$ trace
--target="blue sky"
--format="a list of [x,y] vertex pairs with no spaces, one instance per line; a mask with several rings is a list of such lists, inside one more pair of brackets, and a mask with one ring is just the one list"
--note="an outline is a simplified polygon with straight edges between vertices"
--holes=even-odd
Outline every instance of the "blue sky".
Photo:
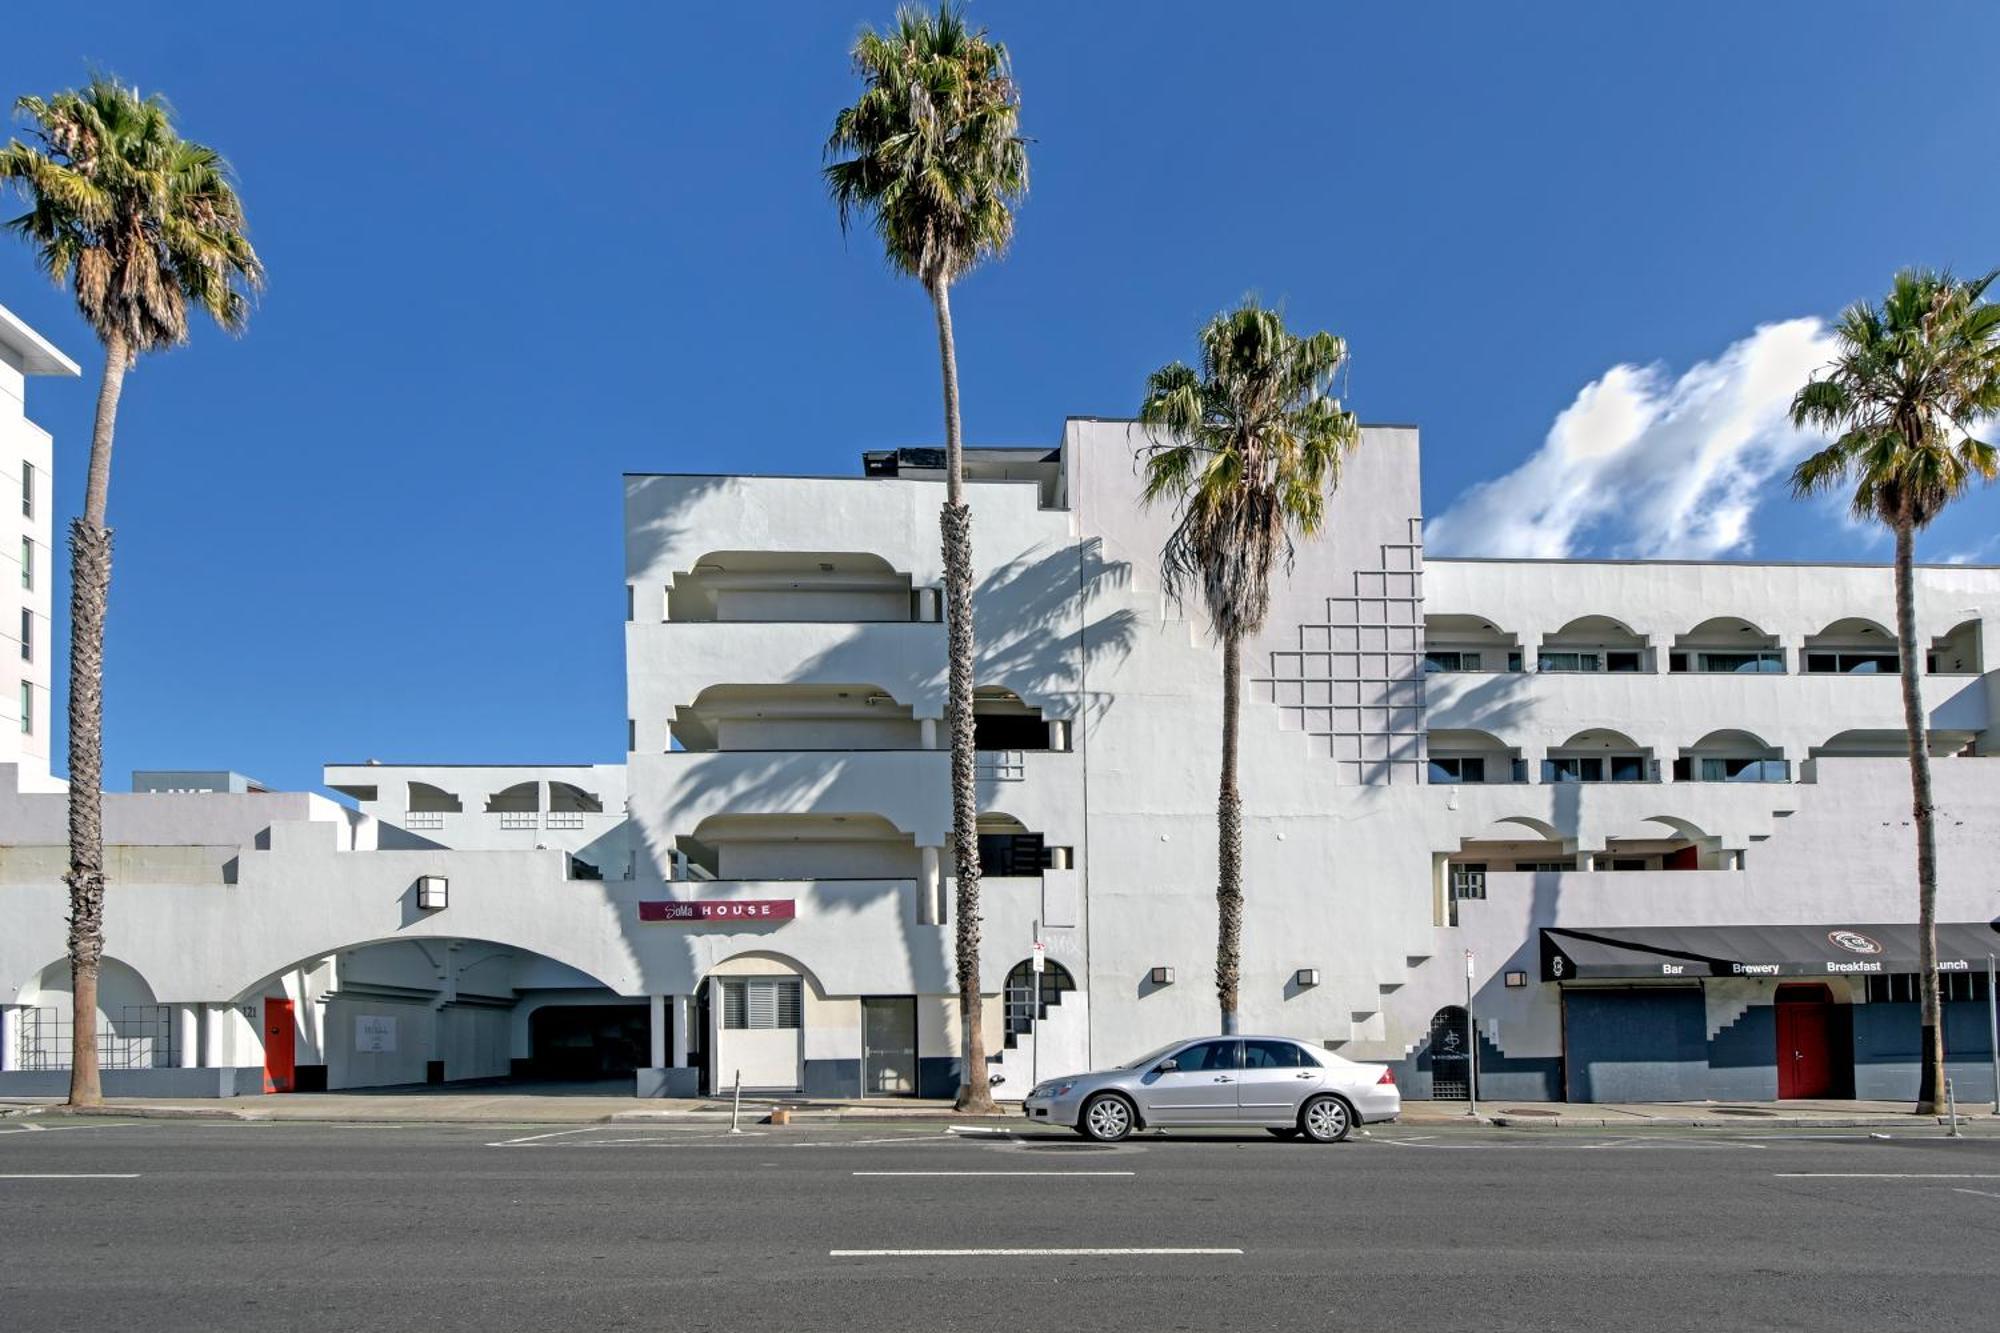
[[[628,471],[854,472],[860,449],[938,438],[933,332],[920,290],[889,275],[865,234],[843,241],[816,175],[828,119],[853,90],[844,50],[890,4],[486,6],[281,5],[104,1],[84,11],[39,5],[8,15],[0,93],[52,92],[96,64],[175,101],[186,132],[234,161],[272,286],[240,343],[208,330],[128,379],[111,500],[117,540],[108,683],[108,777],[135,767],[232,766],[286,786],[315,785],[323,760],[615,761],[623,746],[619,475]],[[967,437],[985,443],[1053,442],[1065,414],[1129,414],[1148,369],[1187,352],[1198,322],[1249,291],[1351,341],[1350,404],[1367,420],[1420,424],[1434,545],[1576,554],[1667,552],[1800,559],[1878,557],[1887,545],[1782,496],[1778,480],[1798,448],[1774,415],[1822,320],[1912,262],[1976,270],[2000,263],[1989,72],[2000,12],[1975,4],[1063,5],[978,0],[972,12],[1014,51],[1035,175],[1012,255],[956,295]],[[34,383],[30,411],[57,436],[63,517],[77,502],[99,354],[21,246],[0,243],[0,299],[86,363],[86,381]],[[1992,559],[2000,494],[1981,494],[1938,525],[1923,554]]]

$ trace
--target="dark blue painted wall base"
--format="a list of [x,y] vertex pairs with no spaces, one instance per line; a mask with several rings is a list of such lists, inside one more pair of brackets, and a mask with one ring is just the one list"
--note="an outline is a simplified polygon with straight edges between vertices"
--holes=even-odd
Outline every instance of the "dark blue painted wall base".
[[[216,1098],[262,1094],[264,1073],[261,1067],[224,1068],[109,1070],[101,1072],[102,1089],[106,1097]],[[68,1070],[42,1071],[13,1071],[0,1073],[0,1096],[39,1097],[67,1097],[70,1075]]]
[[[1877,1003],[1854,1006],[1855,1095],[1866,1100],[1915,1100],[1920,1085],[1920,1007],[1914,1003]],[[1960,1106],[1983,1101],[1990,1104],[1994,1095],[1988,1015],[1985,1002],[1947,1002],[1943,1007],[1946,1072]]]
[[[918,1094],[919,1098],[950,1099],[957,1095],[960,1076],[960,1062],[958,1057],[920,1057],[918,1063]],[[1024,1095],[1026,1090],[1009,1090],[1016,1095]]]
[[1708,1067],[1707,1096],[1717,1101],[1768,1101],[1777,1099],[1776,1036],[1776,1011],[1772,1005],[1752,1005],[1737,1019],[1708,1040]]
[[812,1097],[859,1097],[861,1093],[861,1061],[851,1059],[807,1059],[803,1067],[803,1094]]

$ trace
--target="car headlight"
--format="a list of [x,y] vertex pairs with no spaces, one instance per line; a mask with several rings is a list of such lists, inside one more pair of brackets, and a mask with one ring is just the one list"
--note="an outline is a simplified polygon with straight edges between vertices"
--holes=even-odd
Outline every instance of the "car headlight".
[[1060,1097],[1069,1093],[1076,1086],[1074,1081],[1046,1083],[1039,1085],[1031,1092],[1030,1096],[1037,1097]]

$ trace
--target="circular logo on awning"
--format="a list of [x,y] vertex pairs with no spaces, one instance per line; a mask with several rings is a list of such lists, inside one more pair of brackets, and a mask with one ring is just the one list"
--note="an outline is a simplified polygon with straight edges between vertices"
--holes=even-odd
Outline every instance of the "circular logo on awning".
[[1827,938],[1834,945],[1852,953],[1863,955],[1877,955],[1883,953],[1883,944],[1870,937],[1852,930],[1836,930],[1828,933]]

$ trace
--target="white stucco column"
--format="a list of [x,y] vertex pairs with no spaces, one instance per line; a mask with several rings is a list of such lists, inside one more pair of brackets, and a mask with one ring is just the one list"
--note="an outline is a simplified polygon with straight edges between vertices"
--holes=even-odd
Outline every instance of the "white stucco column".
[[941,847],[924,845],[920,850],[921,868],[917,889],[917,912],[919,924],[940,925],[944,922],[941,868]]
[[660,994],[649,995],[649,1023],[650,1045],[649,1066],[653,1068],[665,1067],[668,1047],[668,1033],[667,996]]
[[172,1019],[174,1026],[174,1051],[176,1068],[198,1068],[200,1053],[200,1006],[184,1003],[173,1006]]
[[202,1024],[200,1068],[219,1068],[225,1066],[222,1058],[226,1016],[230,1006],[217,1004],[206,1004],[202,1006]]
[[683,1068],[688,1066],[691,1029],[694,1016],[693,995],[678,994],[671,997],[672,1007],[671,1042],[672,1067]]
[[938,748],[937,741],[937,733],[938,729],[937,718],[920,718],[920,744],[922,749],[931,750]]
[[0,1072],[12,1072],[18,1070],[21,1024],[21,1009],[19,1005],[0,1005]]

